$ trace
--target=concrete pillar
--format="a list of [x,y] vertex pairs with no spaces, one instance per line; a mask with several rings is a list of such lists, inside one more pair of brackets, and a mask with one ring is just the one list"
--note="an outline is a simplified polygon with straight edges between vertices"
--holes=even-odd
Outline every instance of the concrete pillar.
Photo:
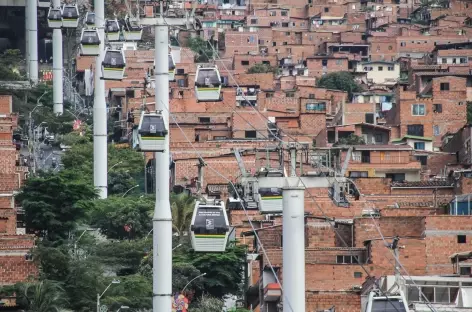
[[38,84],[38,47],[37,12],[37,0],[25,0],[28,4],[26,9],[28,14],[27,15],[27,20],[29,36],[28,48],[29,60],[29,77],[33,84]]
[[[53,112],[57,115],[63,115],[63,57],[62,34],[62,29],[54,29],[53,32],[53,103],[54,101]],[[57,8],[61,6],[61,0],[53,0],[53,7]]]
[[304,195],[305,187],[299,185],[300,182],[298,177],[286,178],[286,184],[283,189],[283,285],[283,311],[292,311],[294,312],[305,311],[305,296],[305,228],[304,205]]

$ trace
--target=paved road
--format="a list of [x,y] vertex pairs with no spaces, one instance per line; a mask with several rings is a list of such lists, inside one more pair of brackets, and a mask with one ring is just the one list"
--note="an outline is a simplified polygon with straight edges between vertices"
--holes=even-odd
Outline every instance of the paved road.
[[[60,148],[45,144],[37,142],[36,145],[36,151],[35,155],[36,159],[36,170],[60,170],[61,158],[63,153]],[[24,159],[28,159],[27,163],[31,169],[33,159],[28,150],[28,146],[21,148],[20,152]],[[53,166],[54,158],[55,160],[56,166]]]

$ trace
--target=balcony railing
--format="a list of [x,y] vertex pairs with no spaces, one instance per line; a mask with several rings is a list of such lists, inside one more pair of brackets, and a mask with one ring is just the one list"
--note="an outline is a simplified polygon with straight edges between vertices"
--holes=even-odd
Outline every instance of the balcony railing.
[[353,153],[351,160],[351,162],[356,163],[360,163],[381,164],[406,164],[410,162],[414,161],[414,159],[408,155],[408,156],[401,155],[401,156],[388,155],[382,156],[369,156],[363,155],[365,156],[354,155]]

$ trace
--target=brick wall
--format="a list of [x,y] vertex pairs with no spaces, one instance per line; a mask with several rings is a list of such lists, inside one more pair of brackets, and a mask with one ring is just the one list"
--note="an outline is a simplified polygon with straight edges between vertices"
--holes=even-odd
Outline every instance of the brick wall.
[[306,297],[306,311],[317,311],[329,309],[334,306],[337,312],[358,312],[361,307],[360,296],[358,293],[341,291],[330,292],[328,291],[316,291],[314,292],[307,292]]
[[[327,73],[343,71],[348,71],[348,58],[333,58],[325,57],[327,58],[319,57],[315,58],[307,58],[306,63],[307,61],[308,75],[312,77],[322,77],[323,73]],[[327,65],[325,67],[323,64],[323,60],[325,60]]]

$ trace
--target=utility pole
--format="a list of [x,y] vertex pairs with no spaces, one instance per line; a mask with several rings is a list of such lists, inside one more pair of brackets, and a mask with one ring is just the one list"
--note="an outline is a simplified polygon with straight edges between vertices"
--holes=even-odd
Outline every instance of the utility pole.
[[37,6],[37,0],[26,0],[27,4],[27,20],[28,52],[27,50],[29,64],[26,66],[29,67],[29,79],[35,86],[38,82],[38,45]]
[[392,243],[387,245],[387,247],[393,251],[394,258],[394,266],[395,282],[399,289],[403,291],[403,281],[401,277],[401,271],[399,260],[399,249],[403,249],[405,247],[403,246],[399,246],[398,243],[401,237],[397,236],[396,235],[393,239]]
[[[58,28],[53,29],[53,105],[53,112],[57,115],[62,115],[63,111],[63,54],[62,29]],[[61,5],[61,0],[52,0],[52,4],[54,8],[59,8]]]
[[305,230],[304,201],[304,195],[305,187],[299,185],[299,177],[290,177],[285,179],[286,183],[283,189],[283,311],[294,312],[305,311]]
[[94,82],[95,86],[94,91],[93,122],[94,125],[93,130],[93,152],[94,174],[94,185],[99,191],[99,197],[103,199],[107,198],[107,141],[107,113],[105,99],[105,83],[102,79],[101,64],[104,57],[105,26],[104,7],[104,0],[94,0],[95,17],[95,21],[101,41],[99,47],[100,54],[96,58],[94,78]]

